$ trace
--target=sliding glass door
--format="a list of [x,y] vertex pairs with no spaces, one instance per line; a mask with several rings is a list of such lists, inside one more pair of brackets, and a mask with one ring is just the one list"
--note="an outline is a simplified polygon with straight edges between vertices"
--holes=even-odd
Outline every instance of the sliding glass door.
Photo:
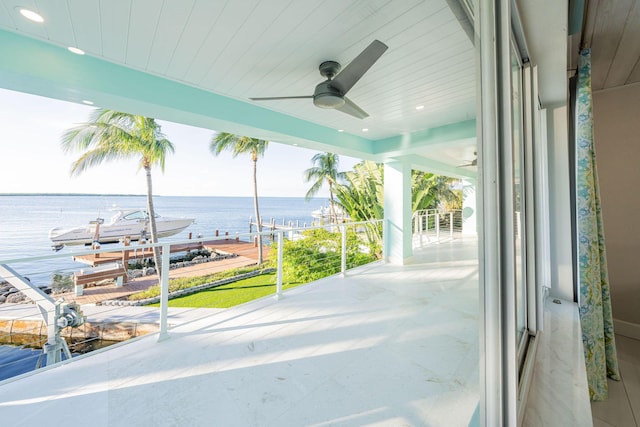
[[518,365],[520,366],[526,348],[527,332],[528,328],[527,321],[526,244],[526,227],[525,214],[526,210],[524,156],[523,107],[522,74],[522,65],[514,42],[512,42],[510,58],[511,64],[511,82],[512,158],[513,214],[514,228],[513,232],[514,240],[514,270],[513,274],[516,300],[516,341],[518,348]]

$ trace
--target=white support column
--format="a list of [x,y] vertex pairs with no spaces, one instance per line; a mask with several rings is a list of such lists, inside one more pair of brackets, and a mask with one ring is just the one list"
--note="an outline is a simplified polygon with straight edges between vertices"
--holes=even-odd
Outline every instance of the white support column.
[[411,166],[405,161],[393,161],[384,164],[384,214],[387,221],[387,237],[388,251],[385,258],[388,262],[400,264],[411,264],[413,255],[412,246],[412,217],[411,194]]
[[546,119],[548,144],[547,149],[547,162],[548,182],[553,184],[548,186],[549,229],[550,287],[550,295],[562,299],[574,301],[573,281],[574,283],[572,250],[570,188],[568,169],[569,159],[567,112],[567,105],[547,108],[547,115]]
[[284,231],[279,231],[277,234],[277,269],[276,290],[275,299],[278,300],[282,298],[283,272],[283,253],[284,235]]
[[340,227],[341,235],[341,273],[343,278],[346,274],[347,266],[346,262],[347,260],[347,244],[346,225],[342,224]]
[[476,197],[476,190],[477,184],[475,180],[465,179],[462,184],[463,192],[462,228],[462,235],[473,236],[477,235],[477,216],[476,212],[477,208]]

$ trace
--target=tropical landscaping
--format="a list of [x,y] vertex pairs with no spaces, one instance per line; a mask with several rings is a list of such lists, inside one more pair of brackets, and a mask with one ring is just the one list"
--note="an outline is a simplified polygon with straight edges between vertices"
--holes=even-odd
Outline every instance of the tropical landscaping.
[[[329,215],[323,223],[324,227],[303,231],[296,240],[283,239],[282,258],[284,288],[314,281],[341,271],[342,231],[337,227],[343,223],[382,220],[384,216],[384,170],[382,165],[371,161],[361,161],[349,171],[339,170],[340,160],[338,154],[322,152],[311,157],[311,167],[304,172],[304,180],[311,184],[305,196],[308,200],[327,187],[329,194]],[[147,208],[150,215],[149,232],[151,242],[157,242],[153,197],[152,169],[157,166],[163,172],[168,156],[175,151],[174,144],[165,138],[158,123],[154,119],[105,109],[95,109],[88,122],[65,131],[61,141],[63,151],[80,153],[80,157],[72,164],[71,175],[77,175],[102,163],[131,158],[139,159],[139,168],[144,170],[147,187]],[[262,224],[259,207],[257,161],[268,149],[269,141],[217,131],[210,139],[209,151],[216,157],[226,151],[234,156],[248,155],[252,163],[254,211],[257,228],[257,266],[251,270],[275,267],[276,257],[264,258]],[[422,171],[412,171],[412,207],[414,211],[426,209],[461,209],[462,193],[456,180]],[[273,292],[274,276],[270,273],[250,278],[239,279],[235,285],[227,284],[203,291],[209,296],[184,296],[172,301],[172,305],[194,304],[205,307],[216,307],[229,304],[233,301],[244,302]],[[344,234],[348,269],[380,259],[382,255],[382,223],[378,221],[352,227]],[[169,291],[175,293],[189,288],[200,289],[205,284],[231,277],[242,277],[248,271],[244,269],[192,278],[173,278],[169,280]],[[159,294],[159,284],[130,297],[131,300],[146,300]],[[157,246],[153,255],[154,266],[162,266]],[[220,295],[232,295],[224,303],[220,302]],[[278,243],[274,241],[270,244],[274,251],[278,249]]]

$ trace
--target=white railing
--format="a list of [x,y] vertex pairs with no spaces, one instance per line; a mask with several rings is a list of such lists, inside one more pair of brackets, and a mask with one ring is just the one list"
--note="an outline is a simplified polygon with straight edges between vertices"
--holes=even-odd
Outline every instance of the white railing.
[[453,240],[456,236],[462,232],[462,210],[446,211],[441,211],[437,209],[427,209],[414,212],[413,217],[413,226],[414,244],[418,246],[431,243],[438,243]]
[[[27,258],[0,260],[0,282],[4,281],[27,294],[34,304],[0,304],[0,337],[4,336],[2,342],[12,341],[20,331],[25,336],[18,344],[27,347],[45,346],[50,349],[45,361],[47,365],[69,359],[66,340],[74,335],[73,327],[81,326],[84,319],[83,310],[90,309],[76,304],[70,300],[78,300],[106,287],[125,289],[132,283],[139,283],[144,280],[158,284],[157,275],[133,279],[129,282],[114,281],[112,285],[98,286],[84,289],[72,286],[71,281],[81,272],[90,274],[95,271],[102,273],[104,269],[85,268],[69,258],[99,261],[121,257],[116,264],[134,262],[130,257],[146,253],[148,259],[151,248],[158,247],[161,252],[161,264],[159,306],[157,310],[158,328],[158,341],[168,340],[170,327],[169,320],[170,279],[183,267],[174,268],[176,250],[188,247],[192,252],[203,243],[215,248],[217,244],[242,244],[246,253],[254,245],[258,232],[228,236],[201,237],[191,240],[164,242],[155,244],[106,245],[96,250],[81,250]],[[291,286],[287,277],[293,274],[296,267],[305,274],[297,284],[306,283],[304,277],[310,277],[309,281],[334,274],[346,274],[349,269],[380,258],[383,245],[382,221],[366,221],[311,227],[278,229],[260,232],[265,242],[271,242],[268,267],[275,269],[276,277],[273,295],[277,300],[283,297],[285,285]],[[50,296],[41,289],[46,284],[53,286],[54,277],[65,282],[67,292]],[[247,256],[219,256],[230,269],[251,261]],[[215,264],[215,258],[188,267],[197,270],[195,274],[207,275]],[[100,307],[102,316],[116,315],[122,304],[108,304],[104,301]],[[15,325],[24,324],[34,323],[33,332],[23,328],[17,331]],[[90,337],[80,337],[81,344],[96,338]],[[47,337],[40,337],[40,330],[47,331]],[[41,325],[37,326],[39,317]]]

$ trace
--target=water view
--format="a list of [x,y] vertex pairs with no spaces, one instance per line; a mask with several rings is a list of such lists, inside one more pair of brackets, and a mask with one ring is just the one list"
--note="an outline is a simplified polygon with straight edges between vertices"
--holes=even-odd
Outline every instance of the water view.
[[[112,207],[129,208],[142,208],[146,206],[146,196],[82,195],[0,195],[0,261],[52,254],[52,245],[47,235],[51,228],[62,226],[82,226],[97,218],[110,219]],[[253,197],[200,197],[154,196],[155,211],[162,216],[195,218],[196,222],[180,233],[163,241],[180,241],[192,236],[212,237],[217,229],[222,234],[226,232],[233,236],[249,232],[249,221],[253,214]],[[326,204],[325,199],[314,199],[307,201],[303,198],[265,197],[260,199],[260,213],[265,223],[272,218],[278,222],[297,222],[301,225],[313,222],[311,212]],[[48,275],[43,276],[41,272],[50,272],[58,268],[78,268],[83,265],[71,261],[73,251],[85,250],[85,246],[69,246],[60,252],[70,254],[68,263],[61,264],[59,260],[47,260],[23,267],[22,274],[39,284],[48,284]]]
[[[146,196],[98,195],[0,195],[0,262],[16,259],[49,255],[54,252],[48,233],[51,228],[81,226],[97,218],[103,218],[108,222],[112,208],[145,208]],[[200,236],[205,238],[214,236],[217,229],[221,235],[227,232],[232,236],[249,232],[249,221],[253,214],[253,197],[191,197],[155,196],[154,201],[157,214],[169,217],[194,217],[196,222],[180,233],[162,240],[177,241]],[[0,381],[33,370],[42,352],[42,344],[47,340],[45,336],[8,334],[0,337]],[[283,198],[264,197],[260,199],[261,214],[265,222],[274,219],[277,223],[312,224],[311,212],[325,205],[325,199]],[[51,284],[53,274],[57,271],[67,274],[87,266],[72,260],[72,253],[87,249],[84,245],[65,247],[59,252],[70,256],[62,259],[51,259],[10,264],[22,275],[28,277],[31,282],[43,287]],[[81,340],[67,340],[72,354],[81,354],[114,343],[96,339]],[[9,292],[2,288],[3,293]]]

